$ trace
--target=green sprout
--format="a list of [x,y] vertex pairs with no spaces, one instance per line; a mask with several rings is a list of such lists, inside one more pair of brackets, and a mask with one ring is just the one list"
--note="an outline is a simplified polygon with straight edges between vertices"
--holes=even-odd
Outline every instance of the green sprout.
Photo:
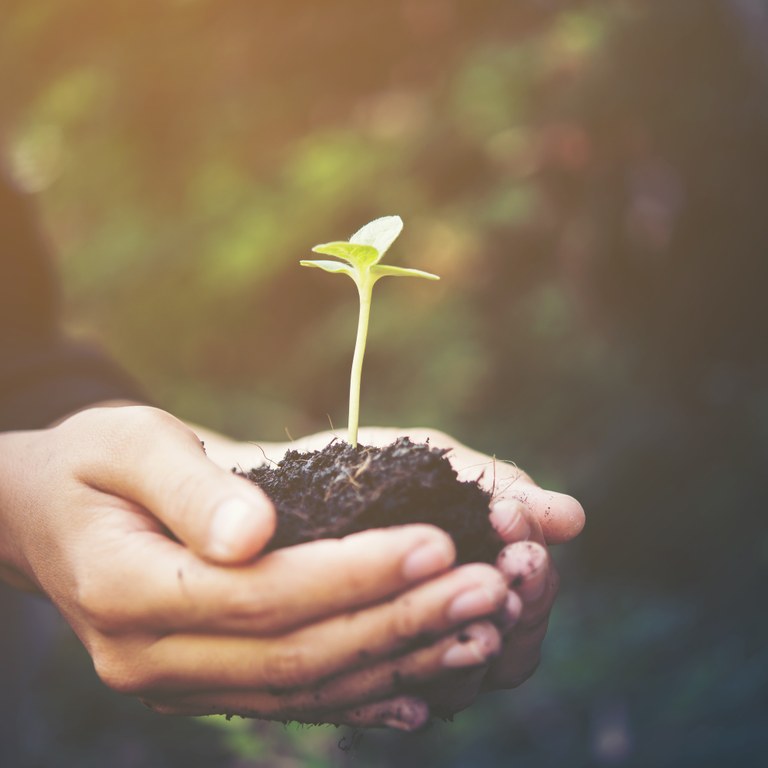
[[352,446],[357,446],[362,368],[368,330],[373,286],[380,278],[388,276],[425,278],[431,280],[439,280],[438,276],[424,271],[383,265],[379,263],[386,252],[402,230],[403,222],[399,216],[387,216],[375,220],[365,225],[347,240],[315,245],[312,252],[337,257],[343,261],[317,260],[301,260],[300,265],[319,268],[331,273],[345,274],[351,277],[357,285],[360,303],[357,333],[350,380],[348,439]]

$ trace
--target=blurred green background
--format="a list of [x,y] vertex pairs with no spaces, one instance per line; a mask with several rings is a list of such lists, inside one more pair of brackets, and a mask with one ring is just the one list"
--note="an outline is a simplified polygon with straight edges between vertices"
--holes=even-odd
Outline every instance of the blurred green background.
[[363,385],[363,423],[437,426],[482,450],[521,463],[537,480],[583,499],[589,519],[583,538],[558,554],[564,581],[539,672],[518,691],[492,695],[450,723],[411,737],[218,721],[169,725],[83,679],[85,660],[63,639],[67,662],[41,673],[40,722],[31,765],[103,765],[100,748],[118,765],[419,766],[757,765],[768,744],[768,624],[759,596],[768,568],[764,478],[768,421],[765,354],[768,230],[768,5],[760,0],[395,0],[389,3],[275,1],[3,0],[0,18],[0,152],[18,187],[34,195],[63,280],[67,323],[75,334],[98,338],[168,411],[246,439],[278,440],[344,424],[356,309],[353,284],[298,267],[314,243],[344,238],[375,216],[398,213],[407,225],[389,261],[440,273],[440,284],[393,280],[378,286]]

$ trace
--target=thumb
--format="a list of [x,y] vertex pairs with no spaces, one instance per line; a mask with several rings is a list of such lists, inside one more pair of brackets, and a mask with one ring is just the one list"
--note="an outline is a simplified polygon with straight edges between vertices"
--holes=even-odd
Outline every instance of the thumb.
[[104,420],[98,454],[89,461],[87,481],[101,490],[138,503],[167,527],[173,535],[199,555],[214,561],[229,564],[241,563],[254,557],[262,550],[274,532],[275,514],[272,504],[263,492],[250,482],[219,467],[209,460],[200,441],[190,428],[166,412],[143,406],[105,409],[96,417]]
[[576,537],[585,525],[585,514],[582,505],[574,498],[568,495],[544,489],[531,483],[516,489],[515,493],[508,496],[503,496],[493,500],[491,506],[491,522],[507,544],[531,538],[535,541],[539,538],[531,526],[541,531],[545,543],[550,544],[564,543]]

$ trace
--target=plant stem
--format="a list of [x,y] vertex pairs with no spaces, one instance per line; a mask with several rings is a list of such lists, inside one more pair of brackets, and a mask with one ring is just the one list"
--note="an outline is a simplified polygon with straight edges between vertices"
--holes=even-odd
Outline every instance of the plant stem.
[[373,282],[369,274],[360,274],[357,283],[360,303],[357,334],[351,372],[350,385],[348,427],[348,440],[353,447],[357,447],[358,439],[361,383],[363,360],[366,344],[370,313]]

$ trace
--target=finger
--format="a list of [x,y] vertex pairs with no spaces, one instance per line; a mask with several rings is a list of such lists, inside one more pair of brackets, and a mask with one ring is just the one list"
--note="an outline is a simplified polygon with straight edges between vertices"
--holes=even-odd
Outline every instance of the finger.
[[[246,713],[220,712],[224,714],[287,722],[295,722],[308,725],[325,725],[348,726],[358,728],[386,727],[406,732],[414,732],[426,725],[430,717],[430,709],[426,702],[413,696],[399,696],[368,704],[361,704],[352,708],[335,711],[316,709],[289,711],[285,709],[271,708],[271,704],[265,704],[265,709],[257,711],[252,709]],[[142,703],[148,708],[160,714],[208,715],[214,712],[219,713],[222,705],[211,702],[210,706],[187,703],[174,704],[163,700],[143,699]]]
[[352,614],[326,620],[278,637],[171,635],[158,639],[139,651],[118,656],[106,650],[91,649],[99,675],[111,687],[134,693],[149,690],[207,689],[212,687],[257,688],[285,691],[307,686],[338,673],[391,655],[428,638],[442,635],[468,620],[497,613],[506,600],[506,588],[500,573],[490,566],[476,564],[463,567],[415,588],[392,601]]
[[153,709],[168,714],[197,715],[219,713],[276,719],[306,719],[307,715],[350,709],[364,703],[381,700],[403,694],[408,690],[449,670],[472,667],[481,667],[500,651],[501,640],[498,630],[490,622],[477,622],[426,647],[415,650],[396,658],[387,659],[365,668],[345,673],[310,687],[289,693],[272,693],[262,690],[248,690],[236,691],[229,689],[174,695],[163,699],[153,696]]
[[488,671],[488,665],[455,671],[432,682],[428,682],[418,687],[417,693],[428,703],[433,716],[444,719],[449,719],[472,704],[483,689],[484,681]]
[[499,626],[503,633],[508,632],[520,619],[522,615],[524,607],[522,599],[516,591],[510,590],[507,595],[504,608],[500,615]]
[[418,730],[427,724],[431,714],[429,706],[423,699],[412,696],[399,696],[370,704],[363,704],[354,708],[336,712],[318,713],[318,722],[339,725],[344,725],[362,728],[387,727],[407,732],[412,732]]
[[509,689],[517,687],[531,677],[536,670],[541,660],[541,649],[547,626],[546,622],[537,627],[525,632],[515,630],[505,638],[499,657],[492,662],[483,684],[484,690],[492,690]]
[[491,509],[491,520],[506,542],[528,538],[525,529],[526,521],[530,526],[531,520],[536,520],[541,527],[545,542],[551,544],[565,542],[575,537],[582,530],[585,523],[584,509],[577,500],[570,496],[540,488],[534,484],[525,483],[511,488],[492,502]]
[[493,507],[500,499],[511,499],[521,501],[540,522],[547,543],[560,543],[575,537],[583,528],[585,519],[583,509],[578,501],[569,496],[539,488],[527,473],[512,463],[487,456],[458,443],[452,437],[436,431],[423,429],[391,430],[377,428],[363,432],[375,443],[383,443],[406,431],[415,441],[425,441],[436,447],[443,446],[450,449],[449,458],[461,481],[476,481],[489,490],[494,498]]
[[533,540],[544,542],[543,534],[537,520],[531,512],[518,500],[505,498],[494,500],[491,504],[490,521],[503,541],[509,544],[520,541]]
[[546,548],[534,542],[526,541],[508,545],[501,552],[497,560],[497,566],[510,586],[518,593],[524,603],[530,603],[538,599],[545,589],[550,565],[550,557]]
[[484,687],[488,689],[511,688],[518,686],[532,675],[540,662],[542,645],[546,634],[549,618],[558,588],[559,578],[556,569],[551,564],[547,571],[545,588],[537,599],[525,605],[519,621],[505,634],[502,650],[498,658],[493,661],[486,677]]
[[61,427],[74,430],[85,418],[92,422],[92,433],[103,437],[85,448],[90,458],[84,462],[82,481],[97,489],[122,496],[139,504],[158,518],[179,539],[196,552],[212,560],[225,563],[243,562],[254,557],[264,546],[274,531],[275,519],[273,506],[262,491],[244,479],[218,467],[206,457],[201,443],[190,429],[169,414],[154,408],[135,406],[104,409],[94,408],[76,415]]
[[109,538],[109,549],[99,554],[110,559],[111,568],[102,570],[81,589],[80,608],[89,614],[92,626],[108,634],[120,629],[160,632],[202,630],[207,633],[230,632],[254,635],[276,635],[313,622],[377,603],[448,569],[455,559],[455,549],[449,535],[433,526],[413,525],[361,532],[342,539],[320,540],[273,551],[247,566],[222,568],[203,561],[184,547],[155,532],[127,530],[123,536]]

